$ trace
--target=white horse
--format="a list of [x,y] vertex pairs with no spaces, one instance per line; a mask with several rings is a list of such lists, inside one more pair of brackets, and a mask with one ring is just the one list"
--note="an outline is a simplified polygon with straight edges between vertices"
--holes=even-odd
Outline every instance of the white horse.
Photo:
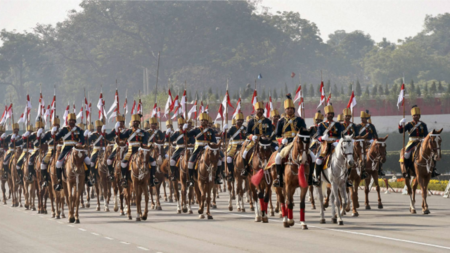
[[[346,135],[341,138],[335,148],[335,150],[331,157],[331,162],[329,162],[327,168],[324,168],[322,174],[322,178],[329,181],[331,185],[331,198],[330,200],[332,208],[332,223],[339,223],[339,225],[343,225],[342,215],[347,205],[349,205],[346,190],[347,172],[347,168],[353,166],[354,162],[353,155],[353,149],[354,145],[353,140],[353,135]],[[315,187],[318,191],[320,207],[321,223],[325,223],[322,188],[322,180],[321,184]],[[336,212],[336,207],[340,209],[341,205],[339,197],[339,193],[340,193],[344,203],[343,203],[341,212]]]

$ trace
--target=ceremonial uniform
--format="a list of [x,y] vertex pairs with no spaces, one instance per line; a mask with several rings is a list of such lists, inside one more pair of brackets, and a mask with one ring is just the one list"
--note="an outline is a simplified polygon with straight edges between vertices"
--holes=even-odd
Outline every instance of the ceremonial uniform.
[[177,122],[180,129],[172,134],[169,138],[168,136],[170,142],[175,144],[175,151],[171,154],[170,163],[171,175],[172,173],[171,180],[174,181],[178,176],[176,164],[180,157],[183,153],[185,151],[186,145],[189,141],[187,140],[192,138],[195,144],[195,140],[193,137],[189,138],[188,139],[184,132],[181,128],[185,122],[184,118],[178,118]]
[[30,154],[28,163],[31,159],[31,153],[33,153],[34,149],[34,142],[36,139],[36,132],[32,132],[34,126],[30,125],[27,128],[27,132],[26,132],[22,135],[23,143],[22,148],[22,152],[20,156],[17,161],[16,168],[21,171],[24,159],[27,155],[28,152]]
[[[365,152],[367,153],[370,148],[372,144],[374,139],[378,138],[378,135],[375,127],[372,123],[368,122],[367,123],[363,123],[359,124],[355,127],[355,130],[358,136],[365,136],[367,133],[368,135],[365,139],[366,145],[367,143]],[[361,111],[360,118],[369,120],[370,116],[367,111]],[[365,179],[367,177],[367,173],[364,167],[362,170],[361,179]],[[384,176],[384,174],[382,171],[381,166],[381,162],[379,165],[378,172],[379,176]]]
[[[234,165],[233,161],[236,154],[241,149],[242,145],[246,139],[247,132],[247,128],[243,125],[239,126],[237,125],[233,125],[227,132],[227,139],[229,140],[227,150],[227,164],[228,172],[230,173],[229,180],[232,180],[234,177]],[[244,118],[243,114],[239,112],[234,118],[238,121],[242,121],[243,123]]]
[[[13,134],[8,135],[3,139],[4,145],[8,144],[8,150],[4,158],[3,163],[3,168],[5,172],[9,173],[9,164],[12,158],[13,160],[15,156],[15,147],[18,147],[23,145],[23,140],[21,136],[17,134],[13,133]],[[19,126],[18,122],[13,124],[13,129],[15,130],[19,130]],[[21,170],[18,170],[19,176],[19,180],[21,180],[23,175]]]
[[[100,152],[105,152],[105,148],[107,144],[106,140],[105,139],[104,134],[102,134],[102,132],[95,131],[97,132],[90,133],[87,141],[90,146],[92,146],[92,151],[90,161],[91,161],[91,165],[90,170],[93,174],[93,182],[91,183],[95,183],[96,178],[98,174],[98,169],[97,162],[98,156]],[[103,127],[103,122],[99,120],[95,120],[95,127]],[[89,173],[90,172],[86,172],[86,176],[88,179]]]
[[[279,120],[277,125],[276,136],[279,138],[283,138],[281,147],[278,149],[277,154],[275,158],[275,163],[277,171],[277,179],[274,180],[274,187],[282,187],[284,183],[283,178],[284,173],[284,169],[282,165],[282,159],[284,158],[281,152],[284,148],[288,148],[288,149],[292,147],[292,142],[301,129],[306,130],[306,125],[304,119],[300,117],[295,117],[295,110],[293,115],[286,115]],[[295,107],[291,98],[289,94],[284,102],[284,106],[285,110],[289,108],[295,108]]]
[[[120,133],[123,133],[128,130],[125,128],[121,128],[119,125],[124,124],[125,120],[124,116],[119,115],[116,119],[116,125],[110,132],[110,133],[105,134],[104,137],[107,142],[111,142],[115,140],[116,136]],[[116,157],[119,146],[115,143],[113,144],[107,144],[110,145],[114,145],[111,154],[108,156],[107,161],[107,165],[109,172],[109,180],[113,180],[114,176],[114,172],[113,163]],[[132,121],[130,121],[131,125]],[[117,131],[115,130],[118,129]]]
[[[46,154],[42,160],[41,163],[40,167],[42,176],[44,180],[43,185],[45,186],[47,185],[49,180],[50,180],[50,176],[48,172],[48,166],[52,157],[53,157],[56,151],[55,148],[54,136],[50,130],[43,134],[43,136],[41,139],[41,143],[47,143],[48,147],[47,153]],[[58,134],[60,122],[59,118],[55,118],[53,121],[53,126],[57,127],[57,131],[53,134]],[[62,139],[56,142],[56,143],[58,147],[62,147],[63,145]]]
[[[316,138],[317,136],[318,125],[323,121],[324,117],[320,110],[316,113],[315,112],[314,121],[315,124],[309,127],[310,134],[312,137],[311,143],[309,149],[313,153],[317,152],[319,147],[319,143]],[[313,157],[313,163],[315,163],[315,154]],[[312,173],[309,174],[312,175]]]
[[271,144],[272,148],[276,151],[278,150],[279,146],[278,140],[276,135],[278,122],[280,118],[280,115],[277,109],[273,109],[270,113],[272,121],[272,126],[274,130],[271,135]]

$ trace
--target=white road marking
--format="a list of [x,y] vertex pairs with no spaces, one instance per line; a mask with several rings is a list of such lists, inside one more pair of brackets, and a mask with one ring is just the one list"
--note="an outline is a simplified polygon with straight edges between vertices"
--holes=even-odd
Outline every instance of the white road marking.
[[103,237],[106,239],[111,240],[115,240],[113,238],[107,237]]
[[138,246],[137,248],[145,251],[149,251],[149,249],[142,247]]
[[86,231],[86,229],[80,228],[78,229],[81,231]]
[[67,225],[67,226],[71,227],[75,227],[72,225]]
[[120,243],[127,245],[131,244],[130,243],[122,241]]
[[99,236],[99,234],[92,232],[90,233],[97,236]]

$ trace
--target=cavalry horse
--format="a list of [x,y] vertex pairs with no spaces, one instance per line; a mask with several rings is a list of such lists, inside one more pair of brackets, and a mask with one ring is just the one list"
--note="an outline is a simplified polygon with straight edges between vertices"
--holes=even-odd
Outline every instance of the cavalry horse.
[[[416,214],[415,203],[415,196],[416,190],[418,185],[420,185],[422,190],[422,210],[423,214],[430,214],[428,207],[427,201],[428,189],[428,185],[431,178],[432,170],[437,165],[435,161],[439,161],[441,158],[441,139],[440,135],[443,129],[438,131],[434,130],[427,135],[418,146],[413,157],[414,165],[414,171],[411,172],[412,175],[415,175],[416,179],[413,184],[411,189],[411,182],[408,180],[404,180],[407,187],[408,193],[410,197],[410,210],[411,214]],[[406,173],[406,170],[403,163],[401,163],[402,172]],[[402,149],[400,156],[403,157],[404,152]]]
[[[366,155],[365,150],[367,150],[367,144],[365,140],[369,133],[364,136],[359,136],[354,138],[355,140],[353,152],[354,156],[354,165],[351,170],[350,174],[348,175],[348,179],[353,183],[353,187],[348,187],[348,192],[350,196],[349,197],[352,203],[352,216],[356,217],[360,215],[357,211],[357,208],[359,208],[358,195],[358,187],[361,181],[362,169],[366,167],[365,162],[366,164]],[[349,208],[349,206],[346,207]]]
[[[254,203],[256,207],[255,210],[255,222],[259,222],[268,223],[267,209],[269,201],[271,200],[272,190],[271,191],[272,181],[272,177],[269,169],[265,169],[272,154],[274,150],[271,146],[271,141],[259,138],[256,142],[253,148],[252,157],[250,162],[249,160],[249,165],[252,169],[252,183],[250,187]],[[259,207],[258,204],[258,198],[259,200]]]
[[206,146],[200,155],[200,159],[197,160],[198,165],[197,170],[197,183],[198,187],[196,190],[199,202],[199,207],[198,211],[200,220],[205,218],[204,211],[206,201],[206,213],[207,219],[213,219],[213,218],[210,212],[211,200],[211,196],[212,190],[215,185],[214,179],[217,172],[217,164],[220,158],[220,150],[221,140],[218,144],[210,143]]
[[9,191],[12,191],[12,207],[23,207],[21,200],[21,194],[23,186],[23,178],[19,178],[19,175],[16,168],[17,160],[20,156],[22,152],[22,148],[18,147],[16,147],[15,153],[14,157],[11,157],[9,162],[10,174],[11,172],[12,189]]
[[111,196],[111,185],[112,187],[111,181],[108,176],[108,170],[106,160],[107,156],[106,155],[106,149],[101,148],[98,152],[97,164],[96,165],[98,178],[94,181],[96,182],[94,185],[96,189],[97,195],[97,206],[96,210],[100,212],[100,205],[101,195],[103,198],[103,208],[105,212],[109,212],[109,204]]
[[[321,218],[320,223],[325,224],[322,187],[323,180],[328,181],[331,185],[331,199],[330,197],[332,212],[332,222],[341,225],[343,225],[342,215],[345,211],[346,206],[348,205],[348,201],[346,192],[347,168],[353,166],[354,162],[353,153],[354,144],[353,143],[353,136],[344,135],[339,141],[331,155],[324,159],[324,168],[322,172],[322,181],[319,186],[315,186],[319,193],[320,213]],[[339,196],[339,192],[343,198],[342,211],[339,210],[341,206],[341,202]]]
[[[281,213],[283,220],[283,225],[286,229],[294,225],[293,212],[294,201],[293,197],[297,188],[300,187],[300,221],[303,229],[308,229],[308,228],[305,222],[305,201],[308,190],[308,185],[306,179],[310,172],[311,157],[308,155],[309,151],[310,137],[309,132],[301,131],[293,140],[292,148],[290,148],[289,155],[284,163],[285,168],[284,173],[284,188],[277,188],[275,189],[278,201],[281,205]],[[272,177],[276,177],[277,175],[276,169],[272,166]]]
[[[131,180],[128,176],[128,188],[123,188],[121,184],[121,180],[122,176],[121,171],[121,161],[126,152],[127,145],[125,141],[116,141],[117,146],[118,145],[116,153],[116,157],[113,163],[114,171],[114,180],[112,181],[112,185],[114,193],[114,210],[116,213],[119,209],[118,203],[120,199],[120,215],[125,215],[124,206],[124,198],[125,198],[128,217],[131,221],[131,202],[132,190],[130,184]],[[114,144],[109,144],[106,149],[105,155],[105,159],[110,155],[113,149]],[[109,171],[107,171],[104,176],[106,177],[109,176]],[[101,173],[104,173],[99,169],[99,176],[102,177]],[[130,196],[130,200],[125,197],[125,192],[127,196]],[[128,204],[128,199],[130,201]]]
[[366,170],[369,176],[365,180],[365,209],[370,210],[371,208],[369,204],[369,194],[370,190],[369,186],[372,178],[373,179],[373,183],[376,187],[376,189],[378,196],[378,208],[380,209],[384,208],[381,201],[380,188],[378,181],[378,169],[381,164],[386,162],[386,145],[385,141],[387,140],[388,136],[383,138],[379,138],[375,139],[369,148],[367,153],[366,160]]
[[[160,202],[160,190],[161,186],[165,181],[166,176],[169,170],[169,163],[168,159],[165,158],[165,155],[164,144],[160,144],[154,143],[152,144],[151,153],[151,157],[155,158],[157,166],[155,177],[158,179],[159,183],[155,186],[154,187],[150,187],[151,205],[151,209],[162,210],[162,208]],[[155,188],[156,192],[156,206],[153,199],[153,188]],[[166,200],[167,202],[167,197],[165,193],[165,202]],[[164,191],[165,192],[165,187],[163,187]]]
[[[187,151],[181,153],[178,163],[178,170],[176,173],[179,175],[175,175],[176,180],[172,182],[172,187],[173,185],[175,195],[175,199],[177,202],[177,213],[180,214],[181,212],[186,213],[193,214],[191,207],[193,202],[194,192],[197,193],[199,192],[198,185],[196,184],[192,187],[188,188],[188,178],[189,180],[188,171],[188,163],[190,156],[193,151],[193,148],[188,146]],[[179,190],[178,192],[178,187],[179,183],[181,186],[181,198]],[[197,195],[197,199],[200,200],[199,195]]]
[[65,162],[63,180],[66,184],[63,184],[64,193],[67,199],[69,212],[69,223],[80,223],[79,214],[79,210],[80,200],[83,196],[83,193],[85,181],[85,166],[84,160],[87,155],[87,150],[75,147],[73,147],[70,153],[66,155],[67,159]]
[[40,155],[37,156],[35,161],[34,164],[34,168],[36,172],[37,185],[38,193],[38,213],[43,214],[47,214],[47,201],[49,197],[50,199],[52,211],[52,218],[56,217],[55,216],[55,209],[52,189],[50,184],[47,184],[47,186],[42,186],[42,188],[41,189],[42,181],[42,175],[40,167],[41,163],[41,162],[44,158],[47,152],[48,146],[47,144],[42,144],[41,146],[41,150]]
[[[56,212],[56,219],[65,218],[64,210],[65,202],[64,190],[58,191],[55,190],[55,186],[56,186],[58,181],[56,173],[56,168],[57,156],[58,158],[61,152],[62,147],[63,146],[59,144],[57,145],[55,155],[50,159],[52,159],[49,165],[50,176],[51,182],[50,189],[54,198],[51,198],[52,202],[55,201]],[[52,217],[54,217],[55,215],[55,210],[52,209]],[[51,148],[55,148],[52,146],[48,147]]]
[[[27,150],[25,156],[23,160],[22,168],[24,176],[23,184],[24,190],[25,204],[24,206],[26,210],[29,210],[36,211],[35,201],[36,199],[36,191],[38,191],[37,195],[41,194],[40,193],[39,187],[35,187],[37,186],[37,177],[39,172],[39,179],[40,177],[40,171],[36,171],[36,174],[32,176],[30,180],[29,180],[28,176],[31,172],[29,170],[28,166],[30,162],[30,158],[31,154],[30,153],[31,150]],[[31,163],[35,164],[34,163],[34,161],[31,161]]]
[[[141,147],[138,152],[131,157],[129,162],[132,185],[135,193],[136,207],[137,214],[136,221],[147,220],[148,210],[149,194],[148,190],[150,177],[149,167],[150,149]],[[144,194],[145,200],[145,205],[144,214],[142,214],[141,202],[142,194]],[[127,196],[127,200],[130,199],[131,196]],[[129,218],[131,218],[131,215],[129,211]],[[131,209],[128,205],[128,211]]]
[[2,200],[4,205],[8,204],[7,203],[6,190],[6,184],[8,184],[9,194],[9,198],[11,197],[12,181],[11,175],[9,175],[4,171],[3,166],[4,157],[5,153],[2,147],[0,150],[0,174],[2,193]]
[[[228,191],[229,189],[229,211],[232,211],[233,209],[232,205],[233,195],[232,193],[234,193],[233,188],[234,182],[236,182],[235,186],[235,190],[237,197],[236,203],[236,207],[238,212],[245,212],[244,197],[244,193],[249,194],[250,188],[250,180],[248,176],[242,177],[241,173],[244,169],[244,160],[242,157],[245,148],[244,143],[240,150],[235,154],[234,159],[234,180],[230,181],[227,181]],[[252,198],[249,198],[250,210],[254,211],[253,203]]]

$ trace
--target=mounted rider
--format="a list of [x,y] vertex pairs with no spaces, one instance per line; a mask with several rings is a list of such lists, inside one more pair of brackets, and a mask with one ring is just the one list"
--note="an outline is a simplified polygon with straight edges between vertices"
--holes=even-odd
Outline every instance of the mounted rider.
[[36,176],[34,168],[34,162],[36,157],[39,153],[40,141],[43,136],[43,132],[44,124],[41,120],[37,120],[35,124],[36,128],[36,132],[33,132],[33,126],[31,125],[27,126],[27,131],[22,136],[24,144],[23,143],[22,151],[23,151],[20,157],[17,162],[17,166],[22,168],[24,159],[27,153],[30,153],[28,159],[28,168],[29,174],[27,178],[30,182],[33,176]]
[[[12,158],[13,160],[15,156],[15,148],[23,145],[23,141],[22,136],[19,135],[19,132],[20,128],[18,123],[14,123],[13,126],[13,133],[5,137],[4,137],[3,141],[8,144],[8,150],[4,158],[3,163],[3,168],[5,173],[4,174],[4,178],[7,178],[6,173],[10,173],[9,169],[9,164]],[[22,170],[18,170],[19,177],[19,181],[21,182],[23,177],[23,172]]]
[[[116,137],[119,133],[123,133],[128,130],[125,126],[125,117],[122,115],[118,115],[116,118],[116,122],[115,126],[111,131],[110,133],[105,134],[104,138],[108,141],[114,141]],[[114,179],[114,172],[113,163],[116,158],[117,154],[117,152],[120,147],[115,142],[113,149],[111,153],[107,159],[107,165],[109,173],[109,179],[112,180]],[[130,121],[130,125],[134,123]]]
[[[312,158],[312,162],[314,165],[310,167],[314,168],[315,164],[316,159],[315,158],[319,149],[319,147],[320,143],[318,142],[316,138],[319,124],[323,121],[324,117],[324,116],[319,109],[315,114],[314,117],[313,122],[314,120],[314,125],[311,126],[307,129],[309,130],[312,137],[311,143],[309,148],[311,157]],[[312,174],[313,176],[312,170],[309,174],[308,181],[308,185],[313,185],[313,179]]]
[[[359,136],[363,136],[367,134],[369,134],[368,135],[365,140],[368,148],[366,152],[370,149],[370,147],[375,139],[379,137],[378,136],[375,126],[369,122],[370,118],[370,113],[369,115],[368,110],[364,111],[361,111],[360,116],[361,120],[361,124],[358,124],[355,129]],[[385,175],[382,170],[380,165],[378,169],[378,174],[379,176],[383,176]]]
[[[75,147],[81,148],[85,143],[84,135],[84,131],[75,125],[76,121],[76,117],[75,113],[69,113],[68,118],[67,116],[68,126],[63,127],[56,135],[58,128],[54,126],[51,131],[52,136],[56,141],[63,140],[63,146],[60,154],[56,163],[56,172],[58,180],[57,184],[55,186],[55,191],[60,191],[62,188],[62,173],[63,169],[62,167],[67,154]],[[87,155],[84,160],[85,166],[91,166],[90,159]]]
[[[194,150],[189,159],[188,165],[189,177],[189,187],[194,186],[194,174],[195,170],[194,166],[201,151],[210,143],[217,143],[214,131],[208,127],[209,115],[206,113],[199,114],[200,126],[195,128],[191,130],[188,130],[188,124],[185,123],[183,126],[183,133],[186,133],[188,138],[193,137],[195,138],[195,146]],[[222,166],[222,162],[220,159],[218,162],[218,170],[216,171],[215,182],[217,184],[221,184],[219,176],[220,175],[220,171],[219,167]]]
[[[149,147],[153,145],[155,149],[161,146],[160,152],[159,152],[162,156],[162,152],[164,148],[165,137],[164,133],[160,130],[158,128],[158,120],[156,117],[152,117],[149,121],[150,125],[150,129],[148,130],[147,131],[149,137],[147,146]],[[156,186],[159,182],[155,175],[156,175],[156,166],[151,166],[150,164],[150,185],[152,186]],[[158,159],[151,156],[150,161],[151,164],[152,159]],[[162,159],[168,158],[168,156],[166,153],[164,158],[163,156]]]
[[[95,184],[95,181],[98,176],[98,169],[97,162],[98,156],[100,152],[104,152],[107,144],[104,137],[106,129],[102,121],[96,119],[95,124],[96,131],[94,132],[89,133],[88,143],[92,146],[91,161],[91,166],[90,170],[93,175],[92,184]],[[86,178],[88,178],[88,173],[86,173]]]
[[285,116],[279,120],[276,131],[276,135],[278,138],[282,137],[282,144],[277,153],[275,160],[276,167],[277,177],[273,182],[273,187],[283,187],[284,183],[283,177],[284,173],[284,168],[281,161],[285,158],[281,153],[284,148],[290,149],[292,147],[292,143],[297,134],[303,129],[306,130],[306,125],[304,119],[300,117],[295,116],[295,106],[293,102],[290,94],[287,94],[287,98],[284,102]]
[[[52,157],[53,157],[56,151],[55,148],[52,130],[48,130],[44,135],[41,140],[42,143],[47,143],[48,147],[47,153],[46,154],[42,160],[40,167],[43,180],[43,187],[47,186],[50,179],[50,176],[48,172],[48,166]],[[53,127],[56,127],[56,131],[55,134],[58,133],[60,125],[60,119],[56,116],[53,121],[52,123]],[[58,143],[57,141],[58,146],[62,147],[62,141],[61,139]]]
[[[3,156],[4,154],[4,152],[8,149],[8,145],[6,141],[4,140],[6,137],[5,129],[4,125],[1,125],[0,123],[0,150],[2,153]],[[5,173],[3,173],[3,178],[7,178],[7,174]]]
[[318,156],[316,160],[315,169],[315,176],[313,184],[318,186],[321,182],[321,176],[323,169],[325,160],[332,152],[337,145],[341,137],[342,125],[338,122],[333,121],[334,115],[334,109],[332,105],[325,106],[325,112],[327,119],[325,122],[321,122],[318,127],[316,139],[319,141],[320,145],[318,152]]
[[184,118],[182,117],[181,117],[177,119],[178,126],[179,128],[176,132],[172,133],[172,129],[168,128],[166,131],[166,136],[171,139],[169,141],[176,144],[175,149],[175,150],[172,154],[170,159],[171,181],[175,181],[177,177],[177,167],[176,165],[178,160],[185,150],[187,142],[186,141],[186,135],[185,135],[183,130],[182,129],[185,122]]
[[276,152],[279,148],[278,141],[276,135],[276,128],[278,123],[280,119],[280,114],[278,110],[277,109],[273,109],[270,113],[272,124],[274,130],[271,135],[272,145],[272,147]]
[[[242,146],[246,139],[247,132],[247,128],[243,125],[244,121],[244,116],[242,112],[238,112],[234,118],[237,123],[230,128],[227,132],[228,145],[227,152],[227,167],[230,174],[228,177],[228,181],[232,181],[234,177],[234,164],[233,160],[235,156],[240,150]],[[227,124],[224,125],[224,131],[228,128]]]
[[249,122],[247,128],[247,137],[252,135],[251,140],[247,140],[247,144],[243,153],[244,168],[241,173],[241,176],[246,177],[250,171],[248,158],[246,158],[249,151],[253,148],[258,137],[269,140],[271,137],[273,131],[274,131],[272,123],[269,119],[264,116],[264,111],[265,107],[263,102],[256,102],[255,106],[256,114]]
[[171,119],[168,119],[165,123],[166,127],[166,131],[163,132],[163,133],[166,138],[165,137],[164,148],[166,154],[170,153],[169,152],[169,149],[170,135],[167,131],[169,129],[173,130],[173,123]]
[[[407,123],[405,118],[401,119],[399,123],[399,133],[407,132],[409,135],[409,140],[405,148],[403,159],[404,164],[406,171],[403,175],[406,178],[410,178],[409,172],[414,170],[412,153],[416,150],[416,148],[428,134],[427,124],[420,120],[421,116],[420,108],[414,105],[411,110],[411,115],[413,120]],[[435,177],[441,175],[437,171],[435,166],[432,170],[432,174],[431,177]],[[436,164],[436,161],[433,162]]]

